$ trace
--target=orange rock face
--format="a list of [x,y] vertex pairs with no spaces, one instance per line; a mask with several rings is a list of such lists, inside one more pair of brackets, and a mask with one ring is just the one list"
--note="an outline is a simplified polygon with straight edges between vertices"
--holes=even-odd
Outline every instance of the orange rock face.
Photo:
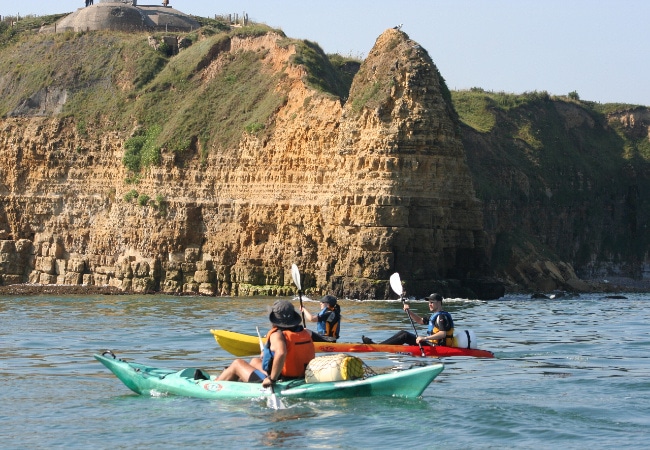
[[163,163],[146,171],[136,189],[156,194],[165,199],[164,210],[152,200],[143,204],[124,199],[133,187],[124,183],[127,173],[122,163],[125,137],[115,133],[92,140],[80,136],[73,120],[50,117],[12,118],[0,120],[1,226],[6,241],[25,239],[32,245],[25,262],[4,273],[35,282],[105,285],[127,290],[240,295],[258,294],[289,295],[295,292],[289,271],[292,262],[301,268],[304,288],[345,296],[384,298],[389,295],[388,276],[398,270],[412,295],[423,295],[444,279],[462,280],[485,275],[485,245],[480,204],[475,196],[449,92],[427,52],[401,32],[390,28],[381,35],[357,74],[346,101],[311,90],[304,82],[305,68],[290,63],[293,46],[278,46],[279,35],[234,39],[203,66],[202,78],[217,77],[226,57],[236,57],[237,50],[265,49],[264,67],[271,73],[285,71],[277,87],[286,93],[286,101],[274,114],[271,134],[264,138],[244,134],[237,148],[208,154],[202,162],[196,156],[176,165],[175,155],[163,153]]

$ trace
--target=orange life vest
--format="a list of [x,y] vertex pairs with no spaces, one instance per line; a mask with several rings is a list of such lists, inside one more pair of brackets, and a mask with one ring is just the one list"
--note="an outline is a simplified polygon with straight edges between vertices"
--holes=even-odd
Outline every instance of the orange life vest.
[[[295,331],[283,329],[282,332],[286,345],[287,353],[281,375],[284,378],[300,378],[304,377],[306,368],[308,364],[315,356],[315,351],[310,332],[301,326],[299,331]],[[267,346],[270,354],[270,335],[280,329],[273,327],[267,335]],[[270,375],[273,362],[271,360],[266,370]]]

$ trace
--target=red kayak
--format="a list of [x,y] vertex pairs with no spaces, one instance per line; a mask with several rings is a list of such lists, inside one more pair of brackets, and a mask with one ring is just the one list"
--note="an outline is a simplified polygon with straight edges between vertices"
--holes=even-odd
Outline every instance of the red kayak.
[[[417,356],[421,356],[420,346],[393,345],[379,344],[347,343],[313,342],[317,352],[351,353],[364,352],[384,352]],[[258,355],[260,350],[258,337],[224,330],[210,330],[219,344],[223,349],[236,356],[247,356]],[[459,348],[455,347],[422,345],[426,356],[435,357],[450,357],[463,356],[489,358],[494,358],[494,354],[488,350]]]
[[[397,354],[406,354],[416,356],[421,356],[421,350],[419,346],[376,344],[335,343],[319,342],[315,342],[316,351],[321,352],[340,352],[344,353],[365,352],[385,352]],[[468,349],[436,345],[422,345],[425,356],[438,357],[467,356],[489,358],[494,358],[494,354],[490,351],[478,349]]]

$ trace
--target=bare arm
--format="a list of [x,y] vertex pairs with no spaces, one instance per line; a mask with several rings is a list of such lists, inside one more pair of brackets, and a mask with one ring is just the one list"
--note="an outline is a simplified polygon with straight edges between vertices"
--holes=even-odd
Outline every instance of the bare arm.
[[317,315],[313,315],[307,310],[303,307],[301,307],[301,312],[304,313],[306,320],[312,322],[317,322],[318,318],[318,316]]
[[429,336],[419,336],[416,340],[416,342],[429,341],[435,341],[446,338],[446,332],[445,330],[441,330]]
[[271,383],[279,378],[282,372],[287,353],[286,344],[282,332],[276,332],[271,335],[270,349],[274,352],[273,364],[271,369],[271,373],[269,373],[267,378],[263,380],[263,386],[268,387]]
[[440,330],[431,335],[422,337],[418,337],[416,341],[419,343],[423,341],[437,341],[446,338],[447,333],[444,329],[446,326],[446,321],[444,320],[444,316],[439,316],[436,320],[437,324],[436,327]]
[[414,321],[415,322],[419,324],[424,325],[424,319],[421,317],[416,313],[411,311],[408,304],[404,303],[404,307],[403,308],[411,317]]

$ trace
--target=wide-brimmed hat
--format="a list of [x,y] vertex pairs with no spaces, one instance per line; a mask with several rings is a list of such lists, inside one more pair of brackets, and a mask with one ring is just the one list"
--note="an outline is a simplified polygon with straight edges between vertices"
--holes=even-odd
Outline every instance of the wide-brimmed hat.
[[299,324],[302,320],[300,315],[289,301],[285,300],[277,300],[273,305],[269,317],[269,321],[274,325],[281,328],[290,328]]
[[335,296],[331,295],[326,295],[320,299],[321,304],[322,303],[325,303],[332,307],[336,306],[337,302],[337,298]]
[[430,294],[428,297],[424,298],[429,301],[443,301],[443,296],[437,293],[432,293],[434,294]]

